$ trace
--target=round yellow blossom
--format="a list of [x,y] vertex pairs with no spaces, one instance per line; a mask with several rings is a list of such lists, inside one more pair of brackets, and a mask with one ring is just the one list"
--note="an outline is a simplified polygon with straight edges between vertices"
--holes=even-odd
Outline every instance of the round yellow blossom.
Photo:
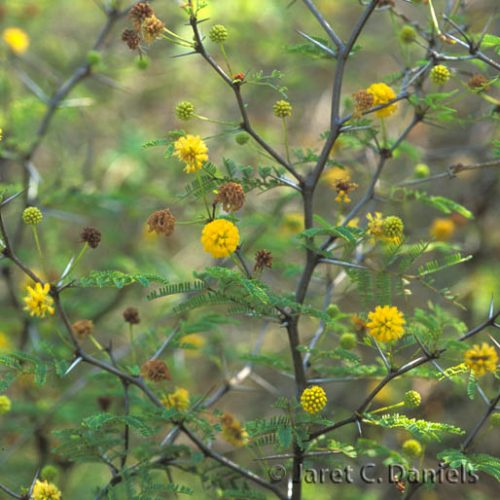
[[9,397],[4,395],[0,395],[0,415],[2,415],[8,413],[11,409],[12,405],[11,401]]
[[26,288],[28,295],[23,299],[26,305],[25,305],[24,309],[30,313],[30,316],[37,316],[43,318],[48,314],[53,315],[55,311],[53,306],[54,300],[49,294],[50,292],[50,285],[46,284],[42,286],[38,281],[33,287],[28,285]]
[[432,68],[430,75],[431,81],[437,85],[442,85],[450,79],[451,75],[450,70],[446,66],[442,65],[437,65]]
[[390,242],[397,244],[401,241],[403,234],[404,228],[404,224],[400,217],[394,216],[389,216],[383,219],[382,228],[384,239]]
[[24,223],[28,225],[37,225],[41,223],[43,219],[43,215],[40,209],[36,207],[28,207],[23,211],[22,218]]
[[244,446],[248,443],[249,439],[248,433],[236,417],[228,413],[224,413],[221,418],[222,434],[223,438],[229,443],[236,447],[240,447]]
[[368,213],[366,217],[368,221],[367,228],[367,233],[375,238],[379,238],[383,236],[383,220],[381,212],[375,212],[374,214]]
[[279,118],[286,118],[291,116],[292,114],[292,106],[289,101],[283,100],[279,100],[274,104],[273,109],[274,115]]
[[489,372],[495,373],[497,368],[498,359],[498,355],[494,347],[483,341],[482,345],[475,345],[464,353],[464,361],[467,367],[472,370],[475,376],[482,376]]
[[2,36],[3,40],[8,46],[15,54],[20,55],[24,54],[28,49],[30,42],[29,37],[26,32],[19,28],[14,27],[10,27],[3,31]]
[[0,332],[0,353],[3,352],[8,352],[11,348],[11,342],[9,338],[4,332]]
[[45,481],[36,480],[33,490],[32,495],[33,500],[61,500],[61,493],[59,489],[52,483]]
[[328,170],[322,175],[321,180],[325,182],[327,185],[333,189],[336,189],[338,181],[346,179],[349,180],[351,179],[351,171],[347,168],[342,168],[338,166],[334,166]]
[[404,405],[408,408],[416,408],[420,406],[421,402],[421,397],[420,393],[414,390],[410,390],[405,393],[404,398]]
[[236,249],[239,243],[240,237],[238,229],[234,223],[224,219],[217,219],[207,224],[206,224],[202,232],[201,241],[205,251],[210,254],[215,258],[222,258],[231,255]]
[[369,334],[379,341],[384,342],[388,342],[396,340],[402,337],[405,332],[404,327],[405,323],[404,315],[394,306],[389,306],[378,306],[368,314],[368,321],[366,325],[368,329]]
[[168,394],[160,401],[168,408],[174,408],[181,411],[184,411],[188,409],[190,404],[190,395],[188,390],[184,388],[178,388],[173,392]]
[[174,156],[176,156],[186,164],[184,171],[187,173],[193,173],[201,169],[203,165],[208,159],[208,148],[200,136],[194,136],[189,134],[179,138],[174,145],[175,151]]
[[447,241],[452,238],[455,232],[456,227],[455,223],[452,219],[448,218],[435,218],[429,230],[429,233],[431,237],[438,241]]
[[422,455],[423,450],[422,446],[419,441],[418,441],[414,439],[410,439],[406,441],[402,444],[402,448],[405,453],[410,456],[414,457],[418,457]]
[[326,406],[327,402],[327,397],[325,392],[323,388],[319,386],[315,385],[304,390],[300,398],[300,403],[302,407],[307,413],[312,414],[316,414],[322,410]]
[[[382,83],[375,83],[368,87],[367,92],[371,93],[374,97],[374,101],[373,106],[377,106],[385,104],[391,101],[397,97],[396,93],[394,91],[391,87],[386,84],[381,82]],[[386,107],[375,112],[378,117],[387,117],[391,115],[395,112],[397,108],[397,104],[395,103]]]

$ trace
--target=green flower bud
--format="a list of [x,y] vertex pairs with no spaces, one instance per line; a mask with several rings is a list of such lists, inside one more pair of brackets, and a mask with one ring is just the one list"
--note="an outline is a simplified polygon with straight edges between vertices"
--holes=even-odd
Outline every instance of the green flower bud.
[[217,43],[223,43],[227,40],[228,36],[228,32],[224,25],[220,25],[222,24],[217,24],[212,27],[209,32],[209,37],[212,42]]
[[414,176],[417,178],[425,178],[429,176],[430,174],[430,169],[427,164],[420,163],[415,166],[414,172]]
[[499,427],[500,425],[500,412],[495,412],[497,413],[493,413],[490,417],[490,422],[492,426]]
[[187,101],[180,101],[176,106],[175,112],[178,119],[186,121],[192,118],[195,112],[195,108],[193,104],[191,102]]
[[409,44],[415,41],[417,36],[417,33],[414,27],[410,25],[404,25],[400,31],[399,36],[401,42],[405,44]]
[[389,216],[384,219],[382,225],[382,231],[385,238],[392,239],[399,239],[402,237],[404,229],[404,223],[399,217],[395,216]]
[[150,65],[151,59],[145,55],[141,55],[137,57],[135,61],[136,65],[139,70],[147,70]]
[[288,101],[284,100],[279,100],[274,104],[273,109],[274,115],[279,118],[283,118],[290,117],[292,113],[292,106]]
[[417,391],[411,390],[407,392],[406,392],[404,396],[404,403],[407,408],[417,408],[421,403],[421,395]]
[[242,145],[246,144],[249,141],[250,137],[246,132],[241,132],[235,135],[235,140],[237,144]]
[[340,311],[337,305],[333,304],[330,304],[327,308],[326,312],[330,317],[334,317],[338,315],[340,312]]
[[59,473],[58,469],[54,466],[50,465],[46,465],[41,471],[40,476],[42,480],[50,482],[57,482],[58,476],[59,478]]
[[420,442],[414,439],[410,439],[410,440],[405,441],[402,446],[403,451],[408,455],[414,457],[418,457],[422,455],[423,451],[422,444],[421,446]]
[[442,85],[450,79],[451,75],[450,70],[446,66],[442,65],[436,65],[431,69],[430,77],[433,83],[438,85]]
[[3,415],[7,413],[11,410],[12,404],[10,398],[4,395],[0,395],[0,415]]
[[356,347],[357,342],[357,338],[355,334],[353,333],[345,333],[341,335],[340,340],[340,345],[343,349],[350,350]]
[[99,51],[93,50],[92,50],[87,53],[87,61],[90,66],[96,66],[102,62],[102,55]]
[[28,207],[23,211],[22,218],[25,224],[30,225],[37,225],[41,223],[43,219],[43,215],[39,208],[35,207]]

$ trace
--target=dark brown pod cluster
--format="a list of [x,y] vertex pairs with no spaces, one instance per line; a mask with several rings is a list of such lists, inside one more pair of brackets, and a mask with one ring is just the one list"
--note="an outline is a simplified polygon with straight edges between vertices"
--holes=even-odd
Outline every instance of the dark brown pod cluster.
[[358,91],[353,94],[354,108],[354,117],[360,117],[364,113],[373,107],[374,102],[374,98],[373,94],[364,89]]
[[141,373],[143,377],[147,380],[154,382],[159,382],[167,380],[171,380],[171,376],[168,368],[165,362],[161,360],[148,360],[142,365],[141,369]]
[[86,243],[93,249],[97,248],[101,241],[102,236],[100,231],[92,227],[85,227],[81,233],[81,241]]
[[132,307],[127,307],[123,312],[123,317],[125,321],[126,322],[132,325],[140,323],[140,319],[139,312],[136,308]]
[[233,212],[237,211],[243,207],[245,200],[245,194],[243,188],[240,184],[233,182],[228,182],[218,187],[218,193],[214,201],[216,203],[221,203],[224,210],[228,212]]
[[130,50],[135,50],[139,47],[140,43],[140,37],[138,33],[134,30],[130,29],[125,29],[122,33],[122,41],[126,43]]
[[270,268],[272,267],[272,263],[273,259],[272,254],[270,251],[262,249],[256,252],[255,257],[255,262],[254,271],[262,271],[265,267]]
[[81,340],[88,336],[93,332],[94,326],[93,321],[84,319],[76,321],[72,326],[72,329],[76,337]]
[[145,2],[137,2],[130,10],[129,17],[132,21],[133,29],[125,29],[122,34],[122,39],[131,50],[140,49],[141,40],[147,43],[151,43],[156,39],[160,37],[164,30],[165,24],[159,19],[156,16],[153,9],[149,3]]
[[467,84],[471,89],[478,91],[482,91],[487,89],[488,85],[488,80],[484,75],[477,73],[479,74],[474,74],[469,80]]
[[147,221],[149,228],[149,232],[155,232],[158,234],[163,234],[166,236],[170,236],[174,232],[176,219],[169,209],[165,209],[153,212],[149,217]]

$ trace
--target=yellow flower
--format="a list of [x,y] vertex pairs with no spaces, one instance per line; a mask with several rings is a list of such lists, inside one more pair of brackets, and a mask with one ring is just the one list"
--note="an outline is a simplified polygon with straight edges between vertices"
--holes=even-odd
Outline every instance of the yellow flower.
[[307,413],[311,414],[315,414],[319,412],[326,406],[327,402],[327,397],[325,392],[323,388],[319,386],[315,385],[304,390],[300,398],[300,403],[302,407]]
[[304,230],[304,218],[303,214],[299,213],[289,213],[284,215],[280,229],[282,234],[286,236],[290,236],[298,233]]
[[201,169],[203,165],[208,159],[208,148],[200,136],[194,136],[189,134],[180,138],[174,143],[175,151],[174,156],[176,156],[186,164],[184,171],[187,173],[193,173]]
[[224,219],[217,219],[207,224],[206,224],[202,232],[201,241],[205,251],[210,254],[215,258],[222,258],[231,255],[236,249],[239,243],[240,237],[238,229],[232,222]]
[[369,321],[366,325],[368,329],[369,334],[379,341],[384,342],[389,342],[398,339],[403,336],[405,332],[404,327],[405,323],[404,315],[399,311],[397,307],[385,306],[377,306],[374,311],[370,312],[368,316]]
[[368,221],[367,230],[368,234],[369,234],[375,238],[379,238],[383,236],[383,220],[381,212],[375,212],[374,214],[368,213],[366,217]]
[[9,338],[4,332],[0,332],[0,352],[6,352],[10,351],[11,347],[11,342]]
[[55,311],[53,305],[54,302],[52,298],[49,294],[50,290],[50,285],[46,284],[42,286],[38,281],[33,288],[31,285],[26,287],[28,294],[24,299],[25,305],[24,309],[30,313],[30,316],[37,316],[43,318],[48,314],[53,315]]
[[468,368],[472,370],[475,376],[484,376],[488,371],[494,373],[496,372],[498,360],[498,355],[494,347],[484,342],[480,345],[475,345],[464,353],[464,361]]
[[30,41],[28,36],[26,32],[19,28],[12,27],[4,30],[2,36],[3,40],[15,54],[21,55],[25,53],[29,46]]
[[418,457],[422,455],[423,449],[421,444],[417,440],[411,439],[406,441],[402,444],[402,448],[405,453],[410,456],[414,457]]
[[404,223],[399,217],[395,216],[389,216],[383,219],[382,230],[385,241],[391,242],[395,244],[399,244],[402,238],[404,229]]
[[453,236],[456,227],[454,221],[448,218],[435,218],[429,230],[430,236],[438,241],[448,241]]
[[190,395],[188,390],[184,388],[178,388],[173,392],[167,395],[160,401],[168,408],[174,408],[178,410],[184,411],[188,409],[190,404]]
[[359,222],[359,217],[358,219],[357,217],[352,219],[347,223],[347,227],[349,227],[358,228]]
[[350,170],[346,168],[342,168],[338,166],[334,166],[328,170],[322,175],[321,180],[328,184],[332,189],[336,189],[338,181],[346,179],[349,180],[351,179]]
[[61,493],[59,489],[52,483],[44,481],[37,480],[34,486],[32,496],[33,500],[61,500]]
[[[397,96],[393,89],[389,86],[384,83],[375,83],[368,87],[367,92],[371,93],[374,97],[374,101],[373,106],[377,106],[385,104],[390,101],[396,98]],[[386,107],[375,112],[378,117],[387,117],[391,115],[395,112],[397,108],[397,104],[395,103]]]
[[249,439],[248,433],[237,419],[232,415],[228,413],[224,413],[221,418],[222,430],[222,435],[225,440],[229,443],[236,447],[240,447],[244,446],[248,443]]
[[9,397],[1,394],[0,399],[0,415],[2,415],[8,413],[11,409],[12,405],[11,401]]
[[186,357],[195,358],[200,356],[199,350],[203,348],[206,342],[205,338],[201,335],[195,333],[193,334],[186,335],[182,337],[181,342],[182,343],[181,348],[185,350]]

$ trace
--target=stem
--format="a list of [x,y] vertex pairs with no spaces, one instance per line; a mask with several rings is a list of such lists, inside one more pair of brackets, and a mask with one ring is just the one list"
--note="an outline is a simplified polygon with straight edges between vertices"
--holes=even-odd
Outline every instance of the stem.
[[286,121],[286,118],[283,117],[282,120],[283,129],[284,137],[284,141],[286,158],[288,163],[291,164],[290,155],[289,144],[288,129]]
[[223,43],[220,44],[220,49],[226,64],[230,75],[233,75],[233,72],[231,68],[227,54]]
[[200,173],[200,169],[196,171],[197,180],[200,186],[202,193],[205,206],[208,215],[209,221],[211,218],[211,213],[209,207],[208,201],[207,200],[206,193],[202,180]]
[[80,252],[76,258],[73,262],[65,277],[66,278],[68,278],[72,272],[76,267],[81,259],[84,255],[88,249],[89,247],[87,242],[85,242]]
[[135,345],[134,333],[133,324],[129,322],[129,332],[131,347],[132,354],[134,365],[137,365],[137,355]]

